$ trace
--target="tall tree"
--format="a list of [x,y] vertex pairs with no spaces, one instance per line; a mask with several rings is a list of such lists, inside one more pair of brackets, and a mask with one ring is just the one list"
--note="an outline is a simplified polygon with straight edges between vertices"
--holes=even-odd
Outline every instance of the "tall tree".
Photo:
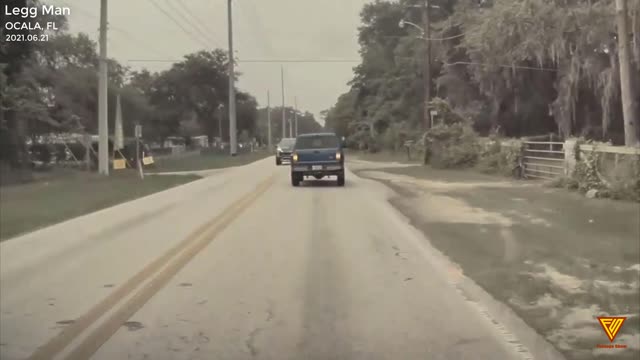
[[[624,139],[620,86],[619,49],[616,36],[614,0],[584,0],[562,1],[536,0],[497,0],[480,2],[476,0],[433,1],[439,8],[432,12],[432,43],[433,57],[432,76],[436,81],[432,93],[447,100],[454,109],[473,122],[475,129],[485,134],[498,130],[506,136],[520,136],[559,133],[565,136],[579,136],[622,143]],[[423,41],[415,38],[420,32],[410,26],[399,30],[397,24],[400,19],[421,23],[409,6],[419,4],[408,0],[395,2],[378,0],[363,7],[360,37],[362,63],[355,68],[350,89],[327,114],[327,124],[353,132],[360,128],[348,124],[372,123],[379,134],[399,124],[410,129],[415,128],[420,116]],[[631,83],[640,83],[640,2],[634,0],[630,5],[632,39],[626,43],[632,46],[628,78]],[[336,116],[347,102],[351,104],[351,116]]]
[[616,11],[618,34],[619,54],[621,85],[621,90],[625,138],[625,144],[628,146],[634,146],[640,143],[640,133],[638,133],[640,126],[640,118],[638,118],[638,102],[635,92],[637,84],[634,86],[631,75],[632,67],[630,61],[631,54],[630,53],[631,42],[628,35],[629,29],[628,24],[628,9],[626,0],[616,0]]

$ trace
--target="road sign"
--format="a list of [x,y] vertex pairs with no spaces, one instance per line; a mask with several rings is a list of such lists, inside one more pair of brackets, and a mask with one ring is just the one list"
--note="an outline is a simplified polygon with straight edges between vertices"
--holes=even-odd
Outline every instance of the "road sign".
[[126,163],[125,159],[114,159],[113,162],[113,166],[114,170],[125,169],[126,167]]
[[141,138],[142,136],[142,126],[140,125],[136,125],[135,128],[135,137],[137,138]]

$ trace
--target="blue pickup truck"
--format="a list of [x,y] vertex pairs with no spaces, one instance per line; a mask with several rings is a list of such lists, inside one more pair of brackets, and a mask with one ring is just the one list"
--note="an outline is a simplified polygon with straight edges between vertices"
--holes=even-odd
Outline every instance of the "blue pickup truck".
[[299,135],[296,139],[293,149],[291,164],[291,181],[293,186],[298,186],[303,181],[304,177],[311,176],[317,179],[321,179],[328,176],[336,176],[338,186],[344,186],[345,181],[344,154],[342,143],[340,139],[333,133],[314,133],[310,134]]

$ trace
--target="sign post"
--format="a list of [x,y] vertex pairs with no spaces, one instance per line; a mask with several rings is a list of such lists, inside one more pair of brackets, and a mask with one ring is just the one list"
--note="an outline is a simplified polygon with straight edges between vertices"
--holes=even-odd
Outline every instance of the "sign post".
[[434,124],[434,119],[438,113],[436,110],[430,110],[431,120],[431,125],[430,127],[432,128]]
[[140,125],[136,125],[135,127],[136,149],[136,159],[137,165],[141,179],[144,179],[144,175],[141,161],[140,152],[140,139],[142,135],[142,126]]

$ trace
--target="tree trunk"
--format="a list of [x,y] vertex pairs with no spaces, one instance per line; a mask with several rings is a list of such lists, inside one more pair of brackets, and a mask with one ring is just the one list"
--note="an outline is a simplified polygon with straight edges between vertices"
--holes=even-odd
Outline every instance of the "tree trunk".
[[617,25],[618,29],[619,55],[621,88],[621,93],[623,112],[625,139],[625,145],[630,146],[637,146],[640,142],[638,135],[638,128],[640,125],[640,120],[638,117],[638,109],[637,98],[634,91],[635,89],[632,81],[632,77],[630,59],[630,49],[629,28],[627,22],[628,9],[626,0],[616,0]]
[[12,167],[16,173],[17,178],[22,182],[31,180],[32,176],[29,156],[26,145],[26,123],[24,119],[20,119],[14,111],[9,111],[5,114],[10,134],[10,148],[11,146],[10,160]]

